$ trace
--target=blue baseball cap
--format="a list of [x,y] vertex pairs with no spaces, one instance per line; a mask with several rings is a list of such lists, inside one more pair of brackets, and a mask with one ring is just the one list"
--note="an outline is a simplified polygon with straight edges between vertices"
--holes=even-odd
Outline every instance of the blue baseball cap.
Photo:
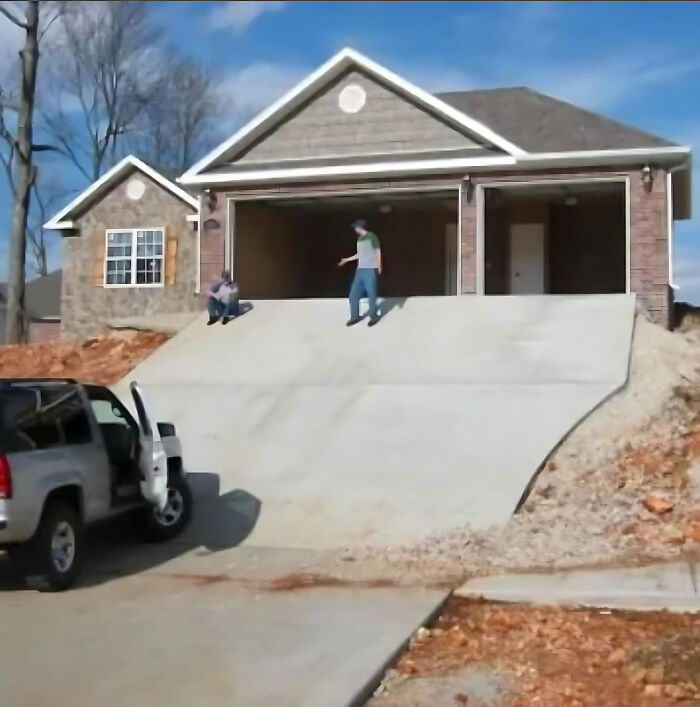
[[361,228],[366,230],[367,228],[367,220],[365,219],[357,219],[351,224],[353,228]]

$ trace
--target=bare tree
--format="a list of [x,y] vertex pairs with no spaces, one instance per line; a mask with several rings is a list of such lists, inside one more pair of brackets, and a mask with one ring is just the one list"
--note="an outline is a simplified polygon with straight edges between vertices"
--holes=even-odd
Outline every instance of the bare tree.
[[97,179],[106,168],[116,161],[122,136],[129,133],[134,127],[144,106],[148,104],[158,87],[157,74],[159,63],[157,32],[151,22],[146,3],[115,0],[107,2],[64,2],[60,4],[61,31],[53,44],[49,87],[52,97],[41,110],[44,125],[63,153],[90,182]]
[[[32,189],[36,179],[36,168],[33,161],[33,122],[37,68],[39,57],[39,0],[27,0],[24,17],[8,7],[0,4],[0,13],[24,31],[24,43],[20,53],[21,84],[17,106],[11,105],[5,93],[0,90],[0,136],[9,146],[8,162],[3,161],[13,188],[13,202],[6,312],[5,337],[7,343],[20,343],[23,334],[22,317],[24,306],[26,245],[26,232]],[[17,110],[16,126],[14,133],[8,128],[4,112],[10,108]]]
[[215,79],[212,72],[179,55],[171,48],[164,57],[162,74],[158,84],[159,89],[153,100],[145,105],[138,129],[129,141],[142,156],[156,166],[178,173],[190,166],[194,158],[218,142],[218,124],[222,109],[222,104],[216,92]]

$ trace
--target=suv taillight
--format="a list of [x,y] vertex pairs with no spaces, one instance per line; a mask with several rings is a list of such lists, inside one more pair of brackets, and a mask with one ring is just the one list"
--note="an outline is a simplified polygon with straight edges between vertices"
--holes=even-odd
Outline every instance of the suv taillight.
[[6,456],[0,456],[0,499],[12,499],[12,483],[10,467]]

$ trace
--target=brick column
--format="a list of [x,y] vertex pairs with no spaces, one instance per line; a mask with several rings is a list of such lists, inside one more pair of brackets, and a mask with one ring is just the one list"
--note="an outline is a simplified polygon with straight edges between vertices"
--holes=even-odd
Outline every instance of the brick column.
[[[201,292],[205,293],[210,285],[220,274],[225,267],[226,210],[227,206],[226,194],[222,192],[212,192],[212,197],[204,193],[202,198],[201,231],[200,238],[200,264]],[[203,293],[202,298],[204,304],[206,299]]]
[[465,187],[461,192],[461,222],[460,226],[461,252],[461,294],[476,294],[476,252],[477,234],[476,229],[477,219],[476,196],[472,195],[471,204],[467,200],[467,191]]
[[669,326],[670,302],[668,278],[668,234],[666,194],[666,176],[664,170],[658,169],[653,172],[654,178],[650,192],[646,191],[641,179],[641,171],[630,172],[630,287],[632,292],[636,293],[639,300],[650,312],[656,322],[664,326]]

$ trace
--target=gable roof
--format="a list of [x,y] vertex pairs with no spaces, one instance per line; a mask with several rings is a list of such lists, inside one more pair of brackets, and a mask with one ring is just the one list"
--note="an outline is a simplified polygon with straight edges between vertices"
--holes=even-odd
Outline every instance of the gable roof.
[[[40,319],[60,319],[61,292],[62,288],[62,270],[58,269],[44,276],[40,276],[26,283],[25,288],[25,310],[31,318]],[[0,286],[0,304],[6,302],[7,283],[3,282]]]
[[100,198],[114,186],[128,170],[136,169],[151,179],[196,210],[199,208],[198,199],[165,177],[159,172],[138,158],[132,155],[128,155],[93,183],[45,224],[42,228],[54,230],[69,230],[74,228],[72,217],[80,209]]
[[437,94],[440,99],[460,110],[468,113],[521,146],[529,152],[541,153],[591,150],[604,150],[678,146],[672,142],[539,92],[526,87],[515,87],[442,93]]
[[523,154],[523,149],[471,116],[409,82],[351,48],[345,48],[338,53],[236,132],[233,136],[218,146],[184,173],[178,180],[183,183],[193,183],[201,172],[241,150],[273,126],[279,123],[305,101],[348,69],[352,67],[358,68],[373,78],[388,85],[400,94],[409,98],[420,106],[438,116],[449,124],[467,131],[511,155]]

